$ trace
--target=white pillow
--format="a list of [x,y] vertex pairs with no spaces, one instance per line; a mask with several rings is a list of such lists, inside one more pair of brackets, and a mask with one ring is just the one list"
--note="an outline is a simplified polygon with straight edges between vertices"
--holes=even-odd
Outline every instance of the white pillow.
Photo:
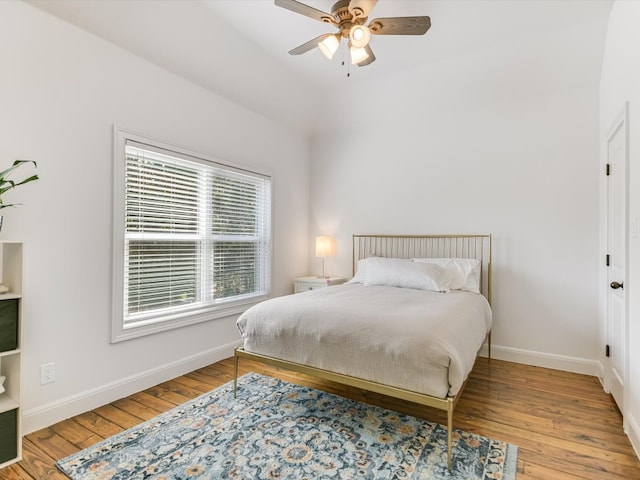
[[366,274],[366,268],[367,260],[372,257],[367,258],[358,260],[356,267],[356,271],[355,276],[345,283],[364,283]]
[[463,258],[414,258],[413,262],[420,263],[437,265],[443,268],[445,276],[449,281],[451,290],[461,290],[470,291],[476,293],[480,293],[480,279],[481,263],[479,259]]
[[426,263],[417,263],[409,260],[375,257],[367,258],[364,285],[369,286],[380,285],[440,292],[449,292],[450,290],[448,281],[443,273],[443,269],[437,265]]

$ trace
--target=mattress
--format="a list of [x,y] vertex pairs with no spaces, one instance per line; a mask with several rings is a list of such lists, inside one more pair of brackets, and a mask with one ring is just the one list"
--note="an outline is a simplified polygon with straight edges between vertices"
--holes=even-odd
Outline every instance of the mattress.
[[323,369],[439,398],[456,395],[462,387],[474,364],[478,352],[491,328],[492,316],[489,304],[481,294],[464,291],[442,293],[385,286],[365,286],[361,284],[344,284],[271,299],[250,308],[238,318],[237,323],[246,351]]

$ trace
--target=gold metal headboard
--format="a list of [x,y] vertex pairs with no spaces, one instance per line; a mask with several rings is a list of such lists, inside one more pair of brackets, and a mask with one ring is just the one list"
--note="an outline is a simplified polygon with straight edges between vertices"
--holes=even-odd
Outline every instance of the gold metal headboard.
[[355,273],[358,260],[372,256],[409,259],[414,258],[474,258],[481,261],[481,274],[480,291],[491,304],[491,288],[492,238],[490,234],[429,235],[359,235],[353,234],[353,273]]

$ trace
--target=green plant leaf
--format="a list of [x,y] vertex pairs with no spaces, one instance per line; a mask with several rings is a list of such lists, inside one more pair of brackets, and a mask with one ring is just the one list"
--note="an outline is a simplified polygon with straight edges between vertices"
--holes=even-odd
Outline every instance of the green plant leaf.
[[33,175],[20,181],[15,181],[6,177],[18,168],[26,163],[32,163],[36,169],[37,167],[37,162],[30,160],[15,160],[12,166],[0,172],[0,209],[11,206],[15,206],[20,204],[2,204],[2,195],[8,191],[16,187],[39,179],[38,175]]

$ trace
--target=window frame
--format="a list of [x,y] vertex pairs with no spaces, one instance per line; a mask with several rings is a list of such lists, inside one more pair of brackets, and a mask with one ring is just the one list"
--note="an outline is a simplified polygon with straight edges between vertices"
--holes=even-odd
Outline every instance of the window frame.
[[[274,181],[272,172],[263,168],[259,169],[215,158],[180,147],[155,140],[137,134],[114,125],[113,170],[113,249],[111,343],[114,343],[242,313],[249,307],[270,297],[271,292],[273,265],[273,189]],[[173,312],[163,316],[162,319],[154,318],[137,322],[132,325],[125,324],[125,241],[126,227],[125,223],[126,183],[126,160],[125,149],[128,141],[148,146],[150,150],[173,153],[176,157],[210,166],[262,177],[269,179],[270,191],[267,219],[269,223],[267,230],[267,245],[266,249],[267,261],[264,293],[247,296],[232,300],[224,300],[219,303],[190,308],[173,308]]]

